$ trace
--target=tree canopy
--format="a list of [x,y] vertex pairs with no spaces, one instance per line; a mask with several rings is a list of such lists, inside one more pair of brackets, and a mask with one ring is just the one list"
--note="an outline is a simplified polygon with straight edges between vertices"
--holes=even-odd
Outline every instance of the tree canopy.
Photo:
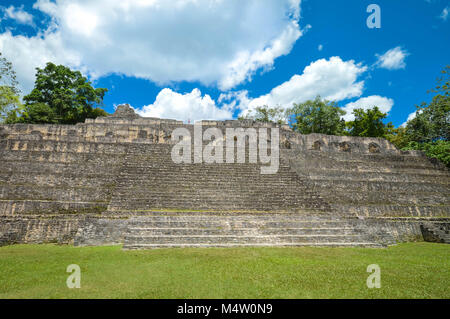
[[44,69],[37,68],[36,80],[34,88],[30,94],[26,95],[23,99],[25,103],[24,109],[20,116],[11,116],[8,122],[41,123],[50,123],[73,124],[80,122],[84,122],[85,118],[94,118],[100,115],[106,115],[106,112],[96,107],[102,104],[104,95],[108,90],[104,88],[96,88],[92,87],[91,82],[78,71],[72,71],[69,67],[48,63]]
[[450,66],[446,66],[441,72],[441,76],[437,80],[437,84],[435,88],[429,91],[429,93],[436,93],[429,104],[423,103],[417,107],[416,116],[407,122],[406,126],[396,129],[398,133],[387,138],[398,147],[404,150],[419,150],[424,151],[427,156],[438,159],[450,167],[450,140],[449,142],[450,131]]
[[393,127],[392,123],[385,124],[383,121],[387,116],[387,114],[380,111],[378,107],[375,106],[371,109],[357,109],[353,110],[353,114],[355,117],[355,119],[346,123],[348,130],[348,134],[352,136],[369,137],[385,137],[390,131]]
[[18,82],[16,78],[16,74],[12,64],[0,53],[0,122],[4,122],[7,117],[8,113],[13,109],[21,106],[19,95],[20,91],[18,87]]
[[437,81],[437,86],[428,92],[437,93],[429,104],[423,103],[419,106],[417,106],[416,117],[407,122],[406,129],[406,133],[410,141],[421,142],[430,142],[440,140],[444,140],[448,141],[450,136],[450,66],[446,66],[442,72],[442,76]]
[[321,99],[319,95],[316,99],[297,104],[294,103],[292,108],[287,110],[288,117],[294,129],[302,134],[319,133],[331,135],[344,135],[345,122],[341,117],[347,113],[335,103]]
[[266,105],[257,107],[253,110],[247,113],[245,116],[239,117],[239,119],[251,119],[260,122],[275,122],[279,124],[283,124],[286,123],[285,112],[283,108],[279,106],[271,108]]

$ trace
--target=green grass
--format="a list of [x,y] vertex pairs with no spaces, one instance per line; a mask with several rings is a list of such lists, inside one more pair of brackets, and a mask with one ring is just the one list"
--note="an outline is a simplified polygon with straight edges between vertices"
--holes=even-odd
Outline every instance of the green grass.
[[[141,251],[122,251],[120,246],[100,247],[78,247],[51,245],[17,245],[0,247],[0,298],[450,298],[450,245],[427,243],[409,243],[383,249],[365,248],[247,248],[166,249]],[[81,289],[69,289],[66,285],[66,267],[70,264],[78,264],[81,268]],[[381,289],[368,289],[365,282],[369,274],[365,271],[369,264],[378,264],[381,268]]]

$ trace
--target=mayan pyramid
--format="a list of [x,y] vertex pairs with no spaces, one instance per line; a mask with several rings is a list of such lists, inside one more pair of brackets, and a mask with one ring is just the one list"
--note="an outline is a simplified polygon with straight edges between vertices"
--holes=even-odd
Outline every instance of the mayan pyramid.
[[250,121],[201,121],[202,130],[213,127],[225,132],[227,128],[263,128],[280,130],[279,168],[276,174],[261,174],[262,162],[226,163],[174,163],[170,155],[173,147],[172,131],[183,127],[194,134],[194,125],[174,120],[139,117],[128,105],[121,105],[113,115],[73,125],[22,124],[0,125],[0,244],[57,242],[79,245],[99,245],[122,244],[124,248],[261,246],[368,246],[379,247],[403,241],[423,240],[449,242],[450,208],[450,172],[443,164],[416,151],[401,151],[384,139],[324,135],[318,134],[302,135],[292,131],[288,126]]

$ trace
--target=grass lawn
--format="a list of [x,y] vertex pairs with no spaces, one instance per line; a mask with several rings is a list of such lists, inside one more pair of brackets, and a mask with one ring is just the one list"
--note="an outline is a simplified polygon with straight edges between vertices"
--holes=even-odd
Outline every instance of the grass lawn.
[[[50,245],[17,245],[0,247],[0,298],[450,298],[450,245],[427,243],[408,243],[383,249],[365,248],[245,248],[167,249],[140,251],[122,251],[120,246],[100,247],[79,247]],[[378,264],[381,269],[381,289],[368,289],[366,285],[367,274],[366,269],[369,264]],[[78,264],[81,268],[81,289],[69,289],[66,285],[68,264]]]

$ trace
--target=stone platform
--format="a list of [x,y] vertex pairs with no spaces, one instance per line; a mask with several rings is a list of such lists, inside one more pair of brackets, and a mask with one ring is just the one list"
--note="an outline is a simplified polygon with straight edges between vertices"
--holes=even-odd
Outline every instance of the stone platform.
[[78,245],[124,244],[124,248],[239,246],[364,246],[377,247],[403,241],[428,240],[447,242],[450,217],[450,173],[443,164],[414,151],[402,152],[384,139],[329,136],[319,134],[301,135],[277,124],[247,121],[201,121],[203,129],[214,128],[224,131],[228,128],[277,128],[280,133],[280,164],[277,174],[260,174],[262,163],[204,164],[176,164],[171,160],[172,134],[176,128],[184,128],[193,133],[194,126],[179,121],[139,117],[128,106],[120,106],[114,115],[75,125],[0,125],[0,244],[43,242],[72,243]]

